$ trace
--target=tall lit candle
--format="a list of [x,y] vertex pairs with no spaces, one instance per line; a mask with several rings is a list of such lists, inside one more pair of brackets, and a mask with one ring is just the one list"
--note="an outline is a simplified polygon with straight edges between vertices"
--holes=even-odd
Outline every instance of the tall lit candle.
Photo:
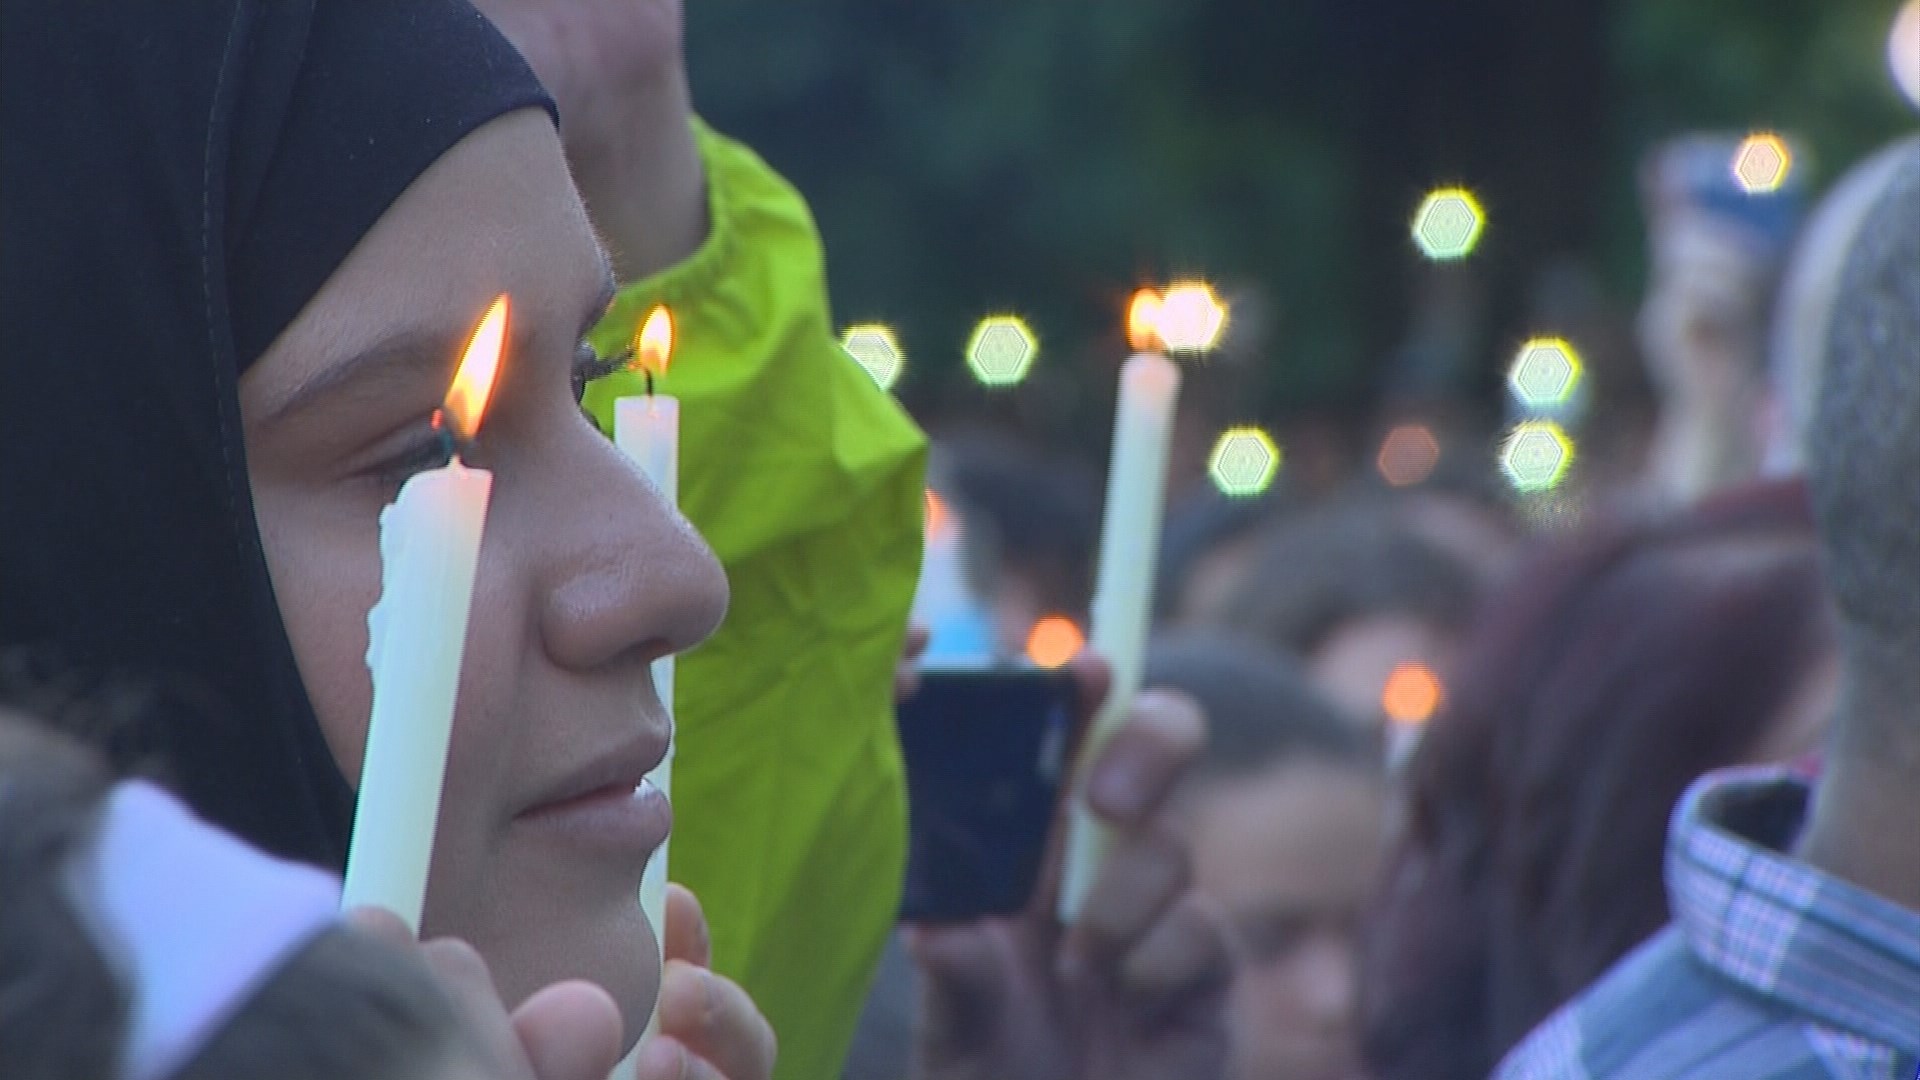
[[[645,378],[646,393],[618,399],[615,403],[615,440],[618,447],[637,463],[668,504],[677,506],[679,444],[679,401],[671,396],[654,393],[654,378],[665,374],[671,357],[674,331],[670,310],[658,305],[651,310],[634,337],[634,357]],[[650,859],[643,875],[640,896],[641,907],[659,943],[664,941],[664,914],[668,873],[668,842],[664,841]],[[671,653],[653,662],[652,671],[656,691],[672,727],[675,661]],[[675,740],[671,735],[667,752],[660,764],[647,777],[670,800]],[[657,1009],[642,1038],[652,1034],[657,1024]]]
[[456,449],[476,434],[493,387],[508,328],[508,299],[504,294],[494,301],[471,338],[441,413],[456,450],[447,465],[411,476],[379,518],[383,591],[368,615],[372,703],[342,898],[343,907],[374,905],[394,911],[417,933],[422,912],[483,529],[491,491],[492,473],[464,466]]
[[1128,313],[1128,334],[1135,352],[1122,367],[1091,622],[1090,646],[1111,664],[1112,684],[1079,753],[1075,793],[1070,806],[1058,911],[1063,923],[1077,919],[1111,844],[1110,831],[1092,815],[1085,794],[1090,764],[1126,720],[1140,686],[1150,622],[1170,444],[1181,372],[1162,350],[1199,350],[1210,346],[1222,327],[1225,313],[1210,289],[1200,284],[1171,287],[1163,297],[1145,289],[1135,294]]

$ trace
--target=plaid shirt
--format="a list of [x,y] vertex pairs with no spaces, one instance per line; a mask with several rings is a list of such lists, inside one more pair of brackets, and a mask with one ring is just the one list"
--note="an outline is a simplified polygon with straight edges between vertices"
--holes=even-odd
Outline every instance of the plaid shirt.
[[[1808,780],[1777,768],[1725,770],[1698,781],[1677,806],[1670,829],[1666,869],[1673,924],[1632,952],[1589,989],[1537,1028],[1496,1070],[1496,1080],[1915,1080],[1920,1071],[1920,916],[1783,855],[1804,817],[1810,791]],[[1920,844],[1920,810],[1906,825]]]

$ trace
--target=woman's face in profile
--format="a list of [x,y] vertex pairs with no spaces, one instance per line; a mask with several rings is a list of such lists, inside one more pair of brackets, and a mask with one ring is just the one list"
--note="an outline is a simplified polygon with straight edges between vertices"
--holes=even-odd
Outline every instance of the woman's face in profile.
[[647,674],[650,660],[692,645],[716,628],[727,602],[725,579],[707,547],[579,411],[569,381],[579,342],[610,299],[609,270],[569,178],[558,138],[545,114],[530,109],[499,118],[466,137],[410,186],[240,384],[251,491],[279,606],[308,692],[339,768],[357,784],[370,705],[366,614],[380,592],[379,515],[409,474],[436,465],[430,416],[443,398],[468,335],[495,294],[510,293],[513,318],[498,385],[468,464],[494,472],[422,931],[463,936],[480,948],[509,1002],[561,977],[584,976],[610,989],[636,1032],[658,986],[653,946],[636,901],[641,872],[666,823],[658,805],[631,791],[665,749],[668,723]]

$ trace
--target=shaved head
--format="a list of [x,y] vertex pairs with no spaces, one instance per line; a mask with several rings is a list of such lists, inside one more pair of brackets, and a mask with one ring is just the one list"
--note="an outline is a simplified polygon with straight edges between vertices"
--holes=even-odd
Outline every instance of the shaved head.
[[1804,449],[1814,409],[1831,320],[1842,274],[1856,236],[1894,173],[1920,149],[1920,136],[1912,136],[1890,145],[1848,171],[1824,197],[1803,228],[1782,282],[1770,342],[1770,382],[1775,407],[1766,455],[1769,472],[1781,475],[1800,472],[1804,467]]
[[1896,145],[1842,258],[1825,330],[1820,387],[1808,441],[1808,482],[1820,528],[1830,584],[1847,628],[1856,677],[1875,683],[1881,692],[1920,685],[1920,513],[1920,139]]

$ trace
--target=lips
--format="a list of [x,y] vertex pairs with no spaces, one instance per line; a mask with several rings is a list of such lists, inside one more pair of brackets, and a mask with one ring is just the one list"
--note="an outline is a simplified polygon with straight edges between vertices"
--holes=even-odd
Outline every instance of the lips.
[[597,756],[549,786],[541,797],[514,818],[517,825],[540,831],[551,840],[609,851],[644,855],[663,843],[671,829],[672,813],[667,798],[645,777],[663,758],[664,747],[657,739],[637,740]]

